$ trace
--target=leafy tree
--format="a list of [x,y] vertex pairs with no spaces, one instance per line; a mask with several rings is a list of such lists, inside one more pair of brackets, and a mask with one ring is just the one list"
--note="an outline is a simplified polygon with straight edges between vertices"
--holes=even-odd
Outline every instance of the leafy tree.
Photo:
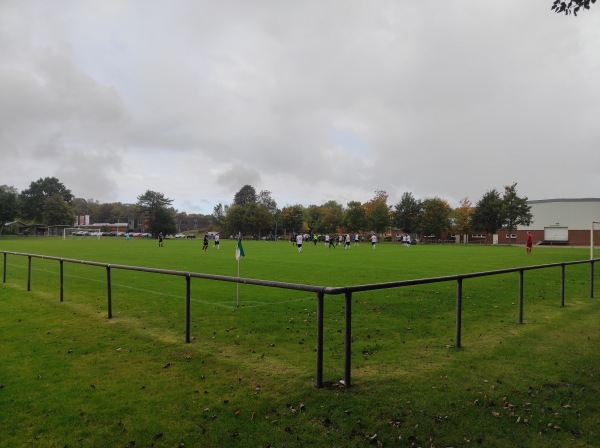
[[71,202],[71,204],[73,208],[74,213],[76,216],[83,215],[89,215],[87,200],[83,198],[79,198],[75,197]]
[[96,202],[92,199],[87,200],[83,198],[74,198],[71,203],[75,216],[81,216],[90,215],[90,222],[97,222],[97,211],[99,207]]
[[281,212],[281,218],[284,229],[288,230],[294,233],[303,231],[304,217],[304,206],[297,204],[299,205],[288,206],[283,208]]
[[50,226],[59,225],[72,225],[74,221],[74,215],[72,207],[65,201],[61,195],[57,193],[49,197],[44,203],[42,218],[45,223]]
[[347,205],[344,215],[343,223],[347,229],[352,232],[356,232],[365,230],[367,226],[367,219],[366,210],[360,202],[356,201],[349,201]]
[[0,235],[5,224],[8,222],[14,221],[18,214],[19,209],[18,198],[18,192],[16,188],[11,186],[1,185],[0,188]]
[[278,239],[279,225],[281,221],[281,210],[279,209],[278,208],[276,212],[273,216],[273,235]]
[[236,234],[240,232],[245,235],[254,235],[261,236],[276,227],[279,210],[277,208],[277,202],[271,197],[271,192],[267,190],[263,190],[257,195],[255,189],[249,185],[245,185],[234,196],[233,204],[228,207],[223,207],[221,203],[214,207],[213,214],[216,222],[232,234]]
[[252,230],[247,218],[247,207],[237,204],[233,204],[228,207],[226,216],[224,220],[224,228],[229,234],[236,235],[240,233],[244,235],[250,234]]
[[415,199],[411,192],[404,192],[400,201],[395,205],[394,216],[394,225],[407,233],[416,233],[419,224],[419,220],[422,212],[422,205],[421,201]]
[[137,197],[138,201],[136,204],[140,213],[148,216],[148,228],[150,233],[157,234],[160,232],[167,234],[176,232],[176,228],[172,212],[168,210],[173,201],[167,198],[161,193],[148,190],[145,193]]
[[323,219],[324,215],[323,211],[323,207],[312,204],[305,209],[305,213],[307,222],[309,229],[312,233],[324,233],[325,231],[323,223]]
[[371,225],[371,227],[376,233],[380,234],[385,233],[386,229],[390,226],[391,219],[390,214],[390,208],[385,203],[379,202],[374,205],[374,206],[368,219]]
[[257,199],[255,188],[249,185],[245,185],[235,194],[233,203],[236,205],[245,205],[251,203],[256,203]]
[[372,230],[379,234],[385,233],[386,229],[390,226],[391,219],[390,214],[390,208],[387,203],[388,194],[384,191],[378,189],[375,193],[375,197],[366,203],[365,206],[367,217],[367,222]]
[[336,201],[330,200],[321,206],[322,214],[322,227],[324,232],[329,233],[337,233],[343,222],[344,213],[343,210],[343,206]]
[[215,225],[219,226],[220,227],[224,227],[226,224],[226,218],[228,211],[229,206],[222,206],[224,205],[220,203],[216,205],[215,205],[213,209],[213,213],[212,216],[214,220]]
[[496,233],[498,229],[502,228],[503,224],[503,218],[502,211],[503,207],[502,200],[497,190],[493,189],[485,193],[483,197],[478,201],[472,215],[471,220],[473,229],[486,231],[488,233],[492,234]]
[[420,222],[420,230],[423,235],[433,235],[439,238],[446,230],[450,228],[450,218],[452,210],[447,201],[436,197],[422,201],[422,212]]
[[505,186],[505,191],[502,200],[502,213],[504,225],[508,230],[509,234],[512,234],[512,230],[516,228],[517,225],[530,226],[532,219],[531,207],[527,203],[527,197],[522,198],[517,195],[516,187],[518,183],[514,183],[509,186]]
[[259,237],[268,231],[271,227],[273,223],[273,217],[268,209],[265,205],[257,203],[249,204],[244,207],[246,212],[247,220],[251,227],[251,231],[253,235],[257,235]]
[[43,222],[44,204],[47,199],[56,194],[60,195],[66,203],[70,204],[73,198],[71,191],[64,186],[56,177],[47,177],[31,183],[29,188],[21,192],[20,197],[21,215],[23,218],[32,222]]
[[471,219],[474,209],[470,200],[465,197],[460,202],[460,206],[455,210],[456,224],[457,228],[465,233],[469,233],[472,229]]
[[166,208],[160,208],[153,212],[153,218],[149,222],[149,233],[156,235],[162,231],[163,235],[173,234],[177,232],[177,228],[174,219],[172,211]]
[[257,196],[257,203],[262,207],[267,210],[270,216],[269,222],[267,228],[263,228],[262,230],[272,229],[275,234],[277,233],[277,225],[279,218],[280,210],[278,209],[276,201],[272,197],[270,191],[265,190],[261,190]]
[[112,204],[108,203],[99,204],[98,211],[97,221],[100,223],[109,223],[115,221],[113,213],[114,208]]
[[577,14],[581,9],[588,10],[590,9],[590,4],[594,4],[597,0],[571,0],[567,3],[561,0],[554,0],[553,5],[551,9],[557,13],[563,13],[566,15],[573,13],[573,15],[577,16]]
[[272,216],[276,214],[278,210],[276,201],[272,197],[270,191],[266,190],[261,190],[256,197],[256,202],[261,205],[265,207]]
[[235,194],[232,206],[225,211],[226,215],[225,222],[220,218],[223,216],[224,210],[221,204],[215,207],[213,215],[217,221],[234,234],[241,232],[242,234],[261,235],[276,226],[278,214],[277,204],[268,190],[263,190],[257,195],[253,186],[245,185]]
[[142,211],[152,211],[164,208],[170,207],[173,201],[173,200],[167,198],[161,193],[148,190],[143,194],[138,196],[137,199],[138,200],[137,205]]
[[124,222],[128,222],[129,218],[133,218],[135,215],[135,206],[131,204],[124,204],[119,202],[111,203],[112,209],[112,217],[111,221],[119,223]]

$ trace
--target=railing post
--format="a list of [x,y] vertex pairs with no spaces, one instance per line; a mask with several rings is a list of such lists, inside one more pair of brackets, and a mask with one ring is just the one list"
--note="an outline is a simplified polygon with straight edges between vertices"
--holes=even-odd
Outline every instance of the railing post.
[[63,259],[59,259],[59,276],[60,294],[59,292],[60,298],[60,302],[63,302],[64,298],[64,264]]
[[3,253],[3,261],[4,259],[3,268],[3,283],[6,283],[6,279],[7,263],[7,253]]
[[523,304],[524,298],[523,300],[524,280],[524,270],[520,268],[519,273],[519,315],[518,320],[519,318],[519,324],[523,324]]
[[457,279],[456,306],[456,331],[455,344],[456,348],[461,348],[461,337],[462,315],[462,283],[463,279],[459,276]]
[[108,318],[111,319],[112,317],[112,293],[111,274],[111,270],[110,265],[106,265],[107,283],[107,300]]
[[351,311],[352,303],[352,293],[348,291],[345,294],[345,356],[344,383],[346,388],[351,387],[351,365],[352,343],[352,309]]
[[317,330],[316,353],[316,372],[315,385],[318,389],[323,387],[323,325],[324,317],[323,319],[324,307],[324,292],[321,291],[317,293]]
[[191,277],[189,273],[185,275],[186,285],[186,289],[185,312],[185,342],[190,344],[191,340],[191,328],[190,330],[191,322]]
[[27,287],[27,291],[31,291],[31,262],[32,258],[31,255],[28,255],[28,268]]
[[561,264],[561,295],[560,293],[561,299],[561,307],[565,307],[565,263]]

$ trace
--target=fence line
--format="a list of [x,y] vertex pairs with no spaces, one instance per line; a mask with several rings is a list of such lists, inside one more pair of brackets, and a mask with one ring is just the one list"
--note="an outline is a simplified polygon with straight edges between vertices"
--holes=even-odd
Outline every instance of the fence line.
[[64,296],[64,263],[73,263],[106,268],[107,300],[107,317],[112,319],[112,294],[111,269],[130,270],[158,274],[184,277],[186,284],[185,311],[185,343],[191,343],[191,278],[196,278],[294,290],[316,293],[317,302],[316,369],[315,386],[319,388],[323,387],[324,295],[345,295],[344,386],[351,387],[351,371],[352,311],[351,302],[353,293],[453,281],[456,281],[456,327],[455,348],[461,348],[462,313],[462,298],[463,280],[468,279],[512,273],[519,273],[518,295],[519,299],[519,323],[523,324],[524,286],[524,271],[561,267],[560,306],[564,308],[565,277],[567,265],[590,264],[590,298],[594,298],[594,263],[600,260],[596,259],[546,264],[446,276],[339,287],[327,287],[221,275],[113,264],[8,251],[0,251],[3,255],[3,283],[6,283],[7,255],[22,256],[28,257],[27,291],[31,290],[32,259],[36,258],[59,261],[60,267],[59,271],[60,283],[59,297],[62,303]]

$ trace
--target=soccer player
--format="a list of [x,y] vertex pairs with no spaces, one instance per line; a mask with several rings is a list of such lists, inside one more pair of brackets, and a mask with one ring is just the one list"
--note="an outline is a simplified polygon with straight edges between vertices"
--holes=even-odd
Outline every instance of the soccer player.
[[203,243],[202,251],[205,251],[205,253],[208,249],[208,245],[209,245],[208,241],[208,237],[206,233],[204,236]]
[[299,233],[296,238],[296,244],[298,248],[298,252],[301,252],[302,250],[303,237],[301,233]]
[[220,240],[219,233],[216,233],[214,236],[214,243],[213,247],[217,247],[215,248],[220,249],[220,245],[219,238]]
[[526,250],[526,254],[530,254],[532,249],[533,240],[531,232],[528,231],[527,233]]
[[329,248],[333,247],[334,249],[336,248],[335,243],[334,237],[335,236],[331,235],[329,237]]
[[378,241],[377,235],[374,232],[371,237],[372,247],[374,250],[376,247],[376,245]]
[[158,236],[158,243],[159,247],[163,247],[163,235],[161,231]]

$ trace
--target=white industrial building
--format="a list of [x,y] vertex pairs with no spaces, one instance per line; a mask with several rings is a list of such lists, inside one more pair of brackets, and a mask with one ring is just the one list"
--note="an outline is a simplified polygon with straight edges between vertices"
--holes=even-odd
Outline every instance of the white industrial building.
[[454,232],[449,234],[445,241],[477,243],[482,244],[525,244],[528,230],[532,233],[534,244],[553,245],[590,246],[592,235],[591,231],[593,225],[594,231],[593,236],[595,245],[600,245],[600,198],[564,198],[562,199],[530,200],[526,203],[531,207],[532,221],[529,226],[518,226],[509,233],[508,229],[498,230],[496,234],[488,234],[484,232],[474,231],[468,234]]
[[[594,242],[600,242],[600,198],[580,198],[568,199],[529,200],[527,203],[531,208],[533,218],[530,226],[520,226],[517,231],[513,231],[513,242],[522,243],[526,241],[526,231],[531,231],[536,244],[563,244],[583,246],[590,246],[591,230],[594,222],[599,223],[594,225]],[[499,231],[498,243],[503,243],[504,234]]]

